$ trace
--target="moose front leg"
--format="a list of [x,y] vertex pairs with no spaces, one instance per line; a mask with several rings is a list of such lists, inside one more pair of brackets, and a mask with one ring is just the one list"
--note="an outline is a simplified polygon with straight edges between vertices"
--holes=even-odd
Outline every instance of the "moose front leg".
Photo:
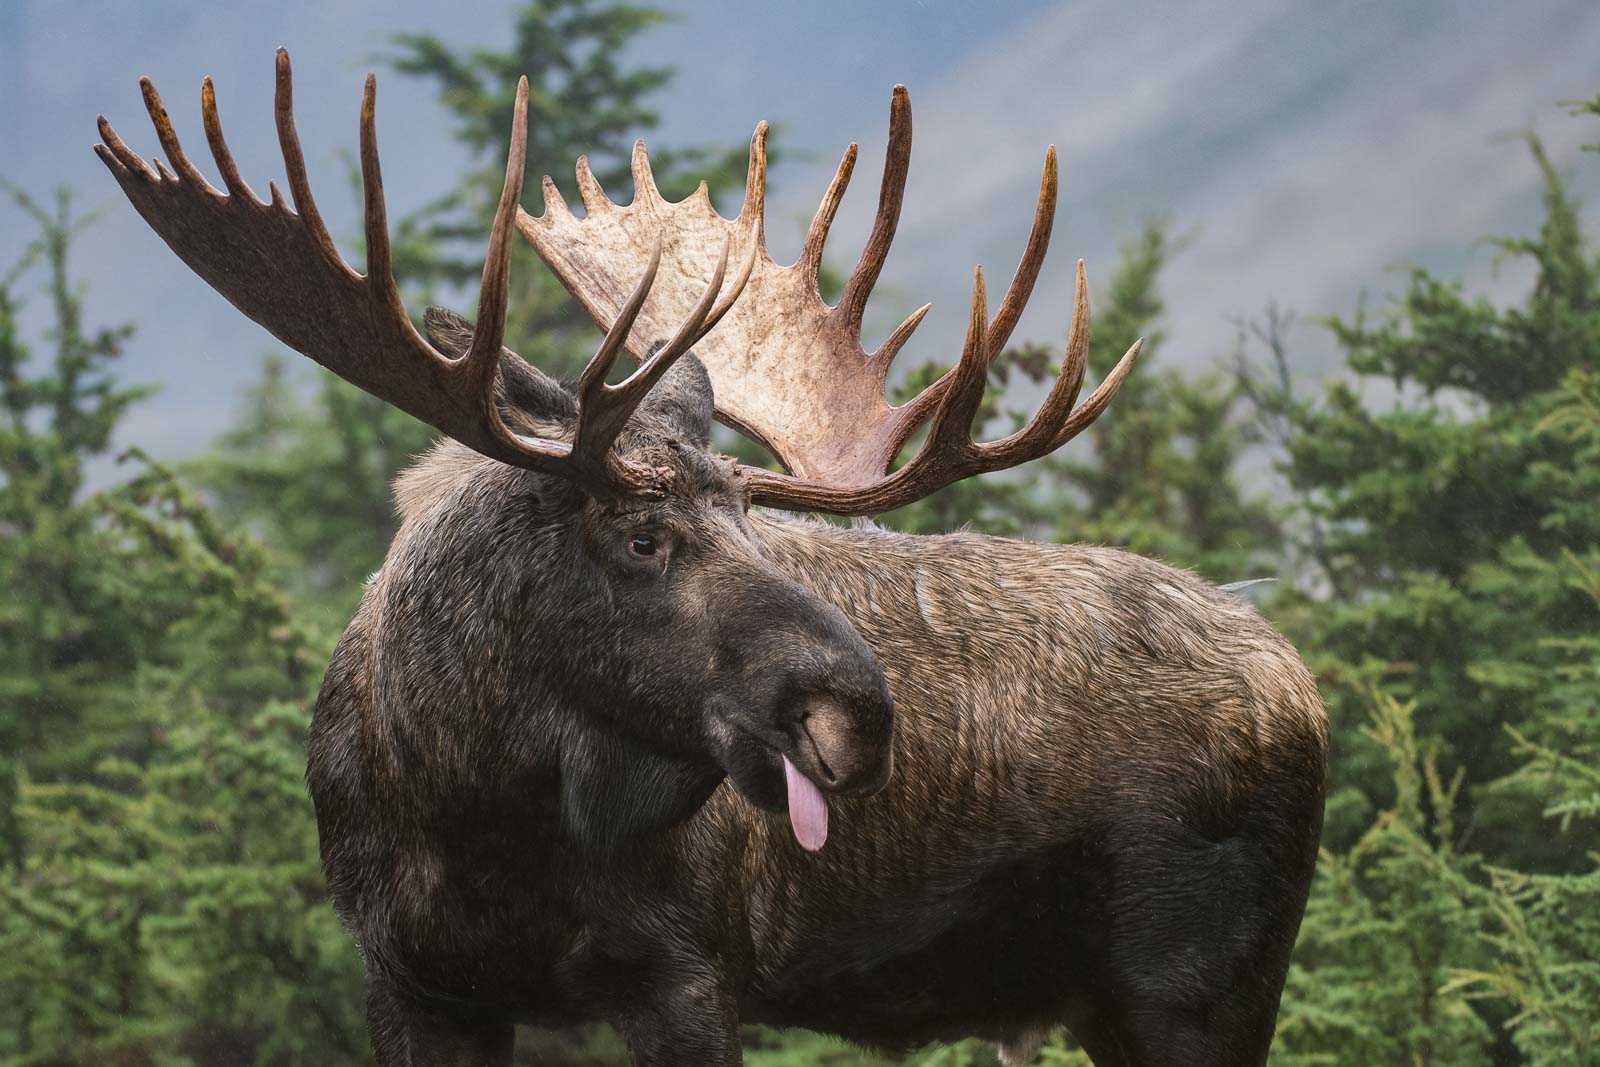
[[743,1063],[736,997],[721,978],[704,973],[685,977],[651,990],[637,1009],[616,1020],[617,1028],[627,1040],[634,1067],[739,1067]]
[[507,1023],[468,1022],[451,1019],[415,1008],[399,998],[387,981],[378,976],[369,976],[367,1002],[369,1033],[378,1067],[510,1067],[513,1058],[515,1037],[514,1027]]

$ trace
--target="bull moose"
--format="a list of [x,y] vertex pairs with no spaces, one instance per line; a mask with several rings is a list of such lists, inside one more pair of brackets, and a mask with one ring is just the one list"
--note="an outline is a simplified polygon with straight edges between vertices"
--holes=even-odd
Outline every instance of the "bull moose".
[[[880,201],[869,240],[835,307],[818,295],[822,248],[856,160],[849,147],[793,266],[774,264],[763,239],[766,125],[754,133],[742,214],[726,220],[701,189],[675,204],[658,193],[642,143],[633,153],[634,200],[614,205],[579,158],[580,218],[546,177],[543,215],[521,209],[528,82],[518,89],[506,177],[491,231],[475,323],[431,308],[419,335],[403,307],[391,268],[369,74],[359,123],[367,273],[340,258],[312,198],[292,115],[290,60],[277,53],[276,121],[290,193],[261,201],[242,180],[225,144],[209,79],[202,89],[203,127],[225,190],[195,169],[148,79],[143,97],[170,166],[142,161],[101,117],[98,153],[144,219],[201,278],[284,343],[448,436],[395,484],[402,525],[333,656],[311,722],[308,776],[332,898],[364,957],[370,1037],[380,1065],[508,1065],[517,1024],[614,1023],[642,1066],[739,1064],[741,1022],[808,1027],[888,1050],[976,1035],[997,1042],[1006,1064],[1032,1060],[1047,1029],[1064,1023],[1099,1066],[1263,1063],[1316,856],[1323,805],[1327,721],[1315,684],[1293,649],[1248,604],[1184,571],[1109,548],[1029,543],[967,533],[917,537],[806,516],[879,514],[978,473],[1012,467],[1056,450],[1103,412],[1134,363],[1137,343],[1080,407],[1090,318],[1081,262],[1064,365],[1036,416],[1009,437],[978,444],[971,435],[987,376],[1034,288],[1054,218],[1055,150],[1047,154],[1032,233],[1005,298],[990,319],[981,269],[957,366],[903,407],[885,402],[887,367],[928,309],[916,311],[870,355],[860,344],[861,317],[896,230],[912,144],[908,95],[895,88]],[[513,231],[522,233],[602,328],[605,340],[574,386],[560,385],[503,347]],[[738,463],[711,450],[713,416],[764,445],[785,472]],[[641,366],[619,383],[606,380],[625,347]],[[922,426],[927,438],[902,467],[896,456]]]

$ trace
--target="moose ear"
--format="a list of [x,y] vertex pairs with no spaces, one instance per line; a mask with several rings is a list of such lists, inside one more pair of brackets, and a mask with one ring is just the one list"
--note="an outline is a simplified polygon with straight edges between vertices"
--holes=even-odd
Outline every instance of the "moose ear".
[[[641,414],[664,421],[675,436],[702,449],[709,447],[711,422],[714,410],[714,398],[711,380],[702,362],[691,351],[678,359],[648,394],[639,408]],[[665,346],[665,341],[657,341],[650,349],[646,358]]]
[[[577,404],[575,398],[557,382],[508,349],[502,348],[500,367],[500,388],[505,402],[534,420],[564,423],[577,418]],[[430,306],[424,312],[424,328],[429,341],[441,352],[456,359],[464,355],[471,344],[474,328],[464,317],[446,308]]]
[[691,816],[710,796],[723,776],[714,766],[697,766],[651,751],[622,736],[595,729],[583,729],[563,746],[561,761],[561,819],[564,832],[579,844],[599,850],[611,850],[640,835],[661,831]]

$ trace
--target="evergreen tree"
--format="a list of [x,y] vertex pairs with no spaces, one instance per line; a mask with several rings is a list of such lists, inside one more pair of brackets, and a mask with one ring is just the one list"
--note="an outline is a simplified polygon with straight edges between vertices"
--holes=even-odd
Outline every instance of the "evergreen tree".
[[[84,497],[84,461],[103,452],[135,391],[119,389],[107,370],[128,328],[91,331],[84,325],[82,296],[70,282],[68,252],[81,227],[63,194],[53,214],[16,194],[42,234],[0,284],[0,529],[0,582],[9,593],[0,606],[0,754],[6,759],[0,817],[0,1063],[126,1063],[361,1062],[359,966],[322,890],[313,820],[302,782],[304,723],[319,660],[256,547],[226,531],[169,473],[129,453],[144,469],[121,487]],[[36,372],[16,321],[20,287],[41,269],[54,313],[52,361]]]
[[[1445,744],[1441,758],[1464,769],[1471,784],[1460,821],[1477,846],[1509,863],[1567,867],[1600,841],[1580,826],[1549,839],[1524,832],[1538,812],[1486,787],[1516,765],[1504,727],[1556,744],[1547,710],[1550,680],[1561,667],[1564,643],[1596,627],[1595,604],[1548,565],[1569,553],[1585,559],[1600,542],[1600,479],[1569,436],[1551,430],[1581,392],[1600,347],[1600,263],[1572,202],[1537,138],[1527,142],[1545,183],[1546,219],[1537,237],[1495,241],[1501,254],[1532,259],[1538,275],[1524,303],[1502,308],[1418,269],[1382,319],[1335,320],[1331,325],[1354,379],[1335,382],[1321,398],[1278,411],[1291,427],[1284,470],[1320,533],[1320,544],[1302,551],[1312,594],[1281,606],[1282,616],[1323,681],[1334,723],[1340,813],[1389,800],[1384,757],[1375,744],[1351,742],[1374,686],[1416,703],[1419,730]],[[1343,842],[1356,824],[1340,817],[1331,823],[1332,839]],[[1365,396],[1382,388],[1393,398],[1377,402]]]
[[[84,324],[82,295],[69,274],[69,246],[89,220],[73,217],[67,193],[62,192],[50,211],[19,190],[2,186],[38,228],[39,235],[0,279],[0,578],[7,595],[0,602],[0,709],[0,772],[9,791],[18,774],[48,775],[81,767],[88,755],[119,743],[128,731],[114,712],[90,717],[84,711],[116,699],[106,683],[106,670],[128,670],[139,652],[103,627],[102,564],[96,531],[88,514],[60,507],[82,491],[85,461],[104,453],[121,414],[142,392],[118,386],[109,370],[132,328],[125,326],[94,330]],[[35,372],[18,323],[24,283],[40,271],[55,323],[47,340],[53,350],[49,367]],[[0,835],[0,860],[9,856],[10,833]]]
[[[1319,672],[1333,717],[1333,783],[1323,858],[1285,998],[1275,1063],[1592,1064],[1600,1061],[1600,780],[1600,642],[1600,464],[1600,379],[1594,361],[1600,334],[1600,261],[1540,143],[1530,136],[1527,143],[1545,181],[1546,219],[1537,237],[1495,242],[1503,254],[1531,257],[1539,271],[1525,302],[1502,309],[1418,270],[1383,320],[1332,323],[1357,384],[1336,383],[1318,401],[1297,404],[1286,390],[1259,392],[1288,443],[1285,468],[1317,538],[1290,554],[1308,572],[1305,590],[1279,604],[1280,615]],[[1385,383],[1393,399],[1381,405],[1362,399],[1361,382]],[[1350,720],[1372,707],[1372,725],[1357,735]]]

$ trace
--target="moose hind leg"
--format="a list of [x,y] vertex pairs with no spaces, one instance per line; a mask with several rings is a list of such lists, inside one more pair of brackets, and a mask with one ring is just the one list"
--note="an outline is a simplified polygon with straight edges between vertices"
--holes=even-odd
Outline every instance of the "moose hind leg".
[[1261,804],[1281,804],[1272,815],[1246,821],[1254,828],[1248,834],[1215,840],[1173,825],[1128,827],[1127,848],[1116,858],[1117,908],[1110,918],[1111,934],[1105,947],[1108,984],[1099,1019],[1108,1042],[1127,1063],[1144,1067],[1257,1067],[1265,1063],[1274,1033],[1279,1000],[1314,869],[1322,799],[1317,795],[1260,797]]

